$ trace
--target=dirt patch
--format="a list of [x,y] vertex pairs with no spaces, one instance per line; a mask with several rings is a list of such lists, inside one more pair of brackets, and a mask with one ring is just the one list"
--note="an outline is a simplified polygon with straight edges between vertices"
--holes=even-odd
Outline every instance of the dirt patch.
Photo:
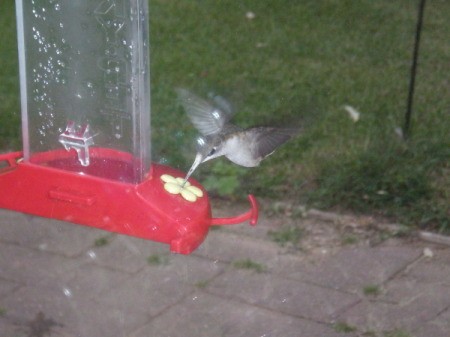
[[[316,258],[322,256],[329,256],[345,246],[373,246],[379,244],[392,237],[406,237],[411,238],[415,237],[408,227],[393,223],[384,218],[364,215],[342,214],[321,211],[314,209],[308,209],[304,206],[288,202],[275,202],[270,200],[258,199],[260,216],[257,227],[246,226],[245,224],[227,227],[226,230],[260,239],[274,242],[280,246],[281,250],[290,253],[297,253],[309,258]],[[238,214],[247,210],[249,204],[213,199],[212,204],[214,216],[228,216]]]

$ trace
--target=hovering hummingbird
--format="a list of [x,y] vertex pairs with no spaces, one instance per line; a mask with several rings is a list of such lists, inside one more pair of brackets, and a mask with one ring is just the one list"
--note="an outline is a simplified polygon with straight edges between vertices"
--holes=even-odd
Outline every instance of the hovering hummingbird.
[[214,97],[214,103],[211,103],[197,96],[185,89],[176,89],[179,99],[187,113],[189,119],[202,136],[197,139],[197,153],[194,161],[185,178],[184,182],[186,182],[198,166],[202,163],[217,157],[224,156],[234,163],[246,167],[253,167],[258,166],[261,161],[272,153],[281,145],[298,133],[300,129],[292,128],[262,127],[253,127],[244,129],[230,123],[233,113],[231,106],[226,100],[219,96]]

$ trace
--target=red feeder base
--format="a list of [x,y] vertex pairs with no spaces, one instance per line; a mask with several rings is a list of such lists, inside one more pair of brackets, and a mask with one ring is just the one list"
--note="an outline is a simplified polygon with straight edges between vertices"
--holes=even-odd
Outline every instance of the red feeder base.
[[29,162],[21,161],[22,153],[18,152],[0,155],[0,207],[39,216],[61,220],[137,237],[169,244],[171,252],[188,254],[195,250],[204,240],[211,225],[223,225],[239,223],[249,220],[252,225],[257,224],[258,212],[255,198],[249,194],[251,209],[244,214],[235,217],[215,219],[211,218],[211,210],[209,200],[205,190],[196,180],[190,180],[191,184],[197,187],[203,192],[203,196],[192,202],[186,200],[179,194],[172,194],[166,191],[161,176],[167,174],[176,177],[184,177],[184,173],[167,166],[153,164],[147,178],[139,184],[133,184],[132,157],[128,154],[110,149],[98,148],[90,148],[91,164],[86,167],[81,166],[74,151],[57,150],[35,154]]

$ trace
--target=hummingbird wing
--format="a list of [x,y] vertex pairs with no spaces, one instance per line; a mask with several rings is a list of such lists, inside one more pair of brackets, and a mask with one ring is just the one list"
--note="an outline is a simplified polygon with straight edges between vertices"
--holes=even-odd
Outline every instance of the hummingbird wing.
[[289,128],[261,127],[256,127],[248,130],[253,134],[252,139],[252,147],[251,145],[252,152],[255,158],[259,158],[261,160],[273,153],[278,147],[289,140],[294,136],[299,133],[300,129]]
[[223,97],[219,95],[212,95],[207,97],[211,97],[211,98],[214,103],[214,104],[231,117],[232,116],[234,112],[234,108],[233,107],[229,101]]
[[[217,134],[223,130],[225,125],[228,123],[232,116],[231,109],[226,108],[225,111],[185,89],[178,88],[176,89],[179,99],[187,113],[188,116],[192,123],[202,135],[209,136]],[[223,101],[219,104],[222,105]]]

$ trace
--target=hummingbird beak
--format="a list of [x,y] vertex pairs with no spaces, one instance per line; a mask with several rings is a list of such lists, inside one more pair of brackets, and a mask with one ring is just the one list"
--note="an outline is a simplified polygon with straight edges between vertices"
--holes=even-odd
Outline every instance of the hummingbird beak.
[[187,181],[192,174],[199,165],[203,160],[203,156],[199,153],[198,152],[195,158],[194,162],[188,172],[183,182],[182,186],[184,186]]

